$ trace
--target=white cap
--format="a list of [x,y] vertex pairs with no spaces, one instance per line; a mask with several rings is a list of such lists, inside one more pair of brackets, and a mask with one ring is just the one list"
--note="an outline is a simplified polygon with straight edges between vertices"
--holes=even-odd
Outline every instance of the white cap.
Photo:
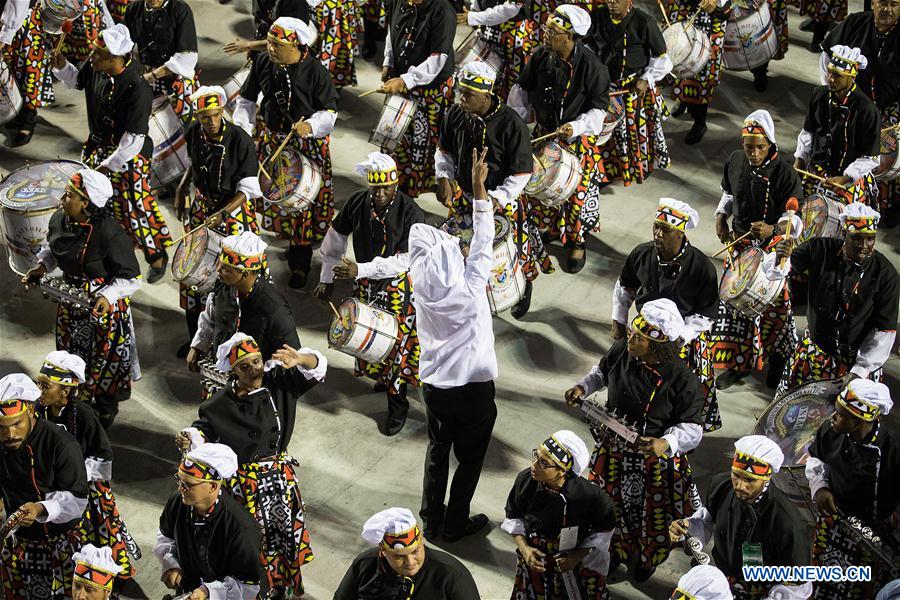
[[52,365],[62,370],[72,372],[79,383],[85,383],[85,362],[80,356],[64,351],[57,350],[49,353],[43,361]]
[[91,544],[86,544],[77,552],[72,557],[73,562],[79,562],[87,564],[96,569],[104,571],[108,573],[117,574],[121,573],[124,569],[114,561],[111,548],[107,546],[98,547]]
[[673,198],[663,197],[659,199],[657,210],[657,219],[665,222],[675,228],[683,231],[688,229],[692,229],[697,227],[699,223],[699,214],[687,203]]
[[[677,591],[693,596],[698,600],[734,600],[728,581],[724,574],[717,567],[710,565],[696,565],[678,580]],[[677,598],[678,594],[674,594],[672,598]]]
[[590,16],[588,12],[582,8],[574,5],[567,4],[558,6],[548,20],[553,20],[559,25],[567,30],[572,30],[577,36],[583,36],[587,34],[590,28],[591,22]]
[[390,156],[381,152],[376,151],[369,153],[365,160],[357,163],[356,168],[357,173],[364,176],[371,172],[385,172],[398,169],[395,160]]
[[[222,253],[219,260],[239,269],[258,269],[262,267],[262,260],[267,244],[256,234],[250,231],[244,231],[240,234],[227,236],[222,241]],[[237,256],[230,256],[229,252]]]
[[760,109],[753,112],[744,119],[744,125],[755,124],[762,128],[766,137],[770,143],[774,144],[776,143],[774,122],[769,112],[763,109]]
[[218,443],[205,443],[190,451],[185,458],[185,461],[191,461],[203,464],[215,470],[216,479],[227,479],[232,477],[236,473],[238,466],[238,462],[236,454],[229,446]]
[[[203,97],[214,95],[217,95],[218,105],[214,108],[224,108],[228,101],[226,92],[223,87],[217,85],[215,86],[202,86],[195,91],[190,97],[191,103],[196,104],[197,100]],[[194,106],[195,111],[198,109]]]
[[22,373],[13,373],[3,377],[0,381],[0,402],[7,402],[15,400],[21,400],[27,402],[36,402],[41,396],[41,391],[30,377]]
[[363,526],[361,534],[364,540],[373,545],[381,544],[384,539],[385,534],[400,534],[417,527],[417,522],[413,514],[408,508],[393,507],[377,513],[368,519]]
[[749,435],[739,438],[734,444],[736,452],[748,455],[760,461],[768,464],[772,469],[773,473],[778,473],[784,461],[784,455],[780,447],[773,441],[766,436],[758,435]]
[[482,61],[473,61],[466,64],[460,71],[457,78],[460,85],[485,93],[489,93],[497,77],[497,73],[495,69]]
[[246,340],[250,340],[255,345],[256,343],[253,337],[241,332],[236,332],[233,336],[223,343],[218,346],[216,354],[217,362],[216,367],[221,371],[226,372],[230,372],[233,368],[230,357],[232,349]]
[[576,475],[580,475],[587,467],[590,458],[590,454],[585,443],[578,435],[571,431],[567,430],[561,430],[551,434],[553,435],[542,443],[545,450],[555,455],[555,451],[551,446],[554,441],[566,451],[572,457],[572,464],[571,469]]
[[84,190],[87,194],[89,201],[99,208],[104,208],[113,194],[113,189],[109,178],[105,175],[95,170],[89,169],[82,169],[77,172],[81,177]]
[[272,28],[278,26],[286,32],[296,34],[299,45],[309,46],[316,40],[317,32],[305,22],[300,19],[289,17],[278,17],[270,27],[270,33]]
[[117,24],[101,31],[100,35],[107,51],[114,56],[124,57],[128,56],[134,47],[134,43],[131,38],[128,28],[123,24]]
[[900,579],[896,579],[884,585],[878,593],[875,600],[900,600]]
[[858,202],[854,202],[844,206],[840,215],[840,223],[846,228],[848,219],[866,219],[874,222],[868,227],[874,231],[876,229],[881,216],[879,212],[870,207],[865,204]]
[[857,416],[872,414],[874,411],[878,414],[889,414],[893,405],[889,389],[885,384],[867,379],[858,378],[850,381],[838,397],[838,401],[846,406],[849,404],[852,412]]
[[695,329],[687,327],[676,304],[668,298],[661,298],[645,303],[641,309],[640,313],[647,323],[659,330],[671,341],[678,341],[679,339],[685,343],[694,339],[698,333]]
[[858,65],[858,70],[867,69],[868,61],[865,55],[863,55],[860,49],[856,47],[851,47],[843,45],[835,45],[830,48],[830,51],[832,59],[838,59]]

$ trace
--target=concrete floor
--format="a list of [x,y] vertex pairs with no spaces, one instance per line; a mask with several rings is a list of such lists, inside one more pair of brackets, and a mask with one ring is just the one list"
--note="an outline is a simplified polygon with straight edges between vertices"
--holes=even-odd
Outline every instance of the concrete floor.
[[[690,124],[684,117],[665,124],[674,163],[668,172],[655,172],[645,185],[611,189],[603,197],[602,231],[591,237],[586,268],[575,277],[561,271],[538,278],[531,311],[521,322],[504,315],[494,321],[500,372],[497,382],[498,420],[472,511],[488,514],[493,526],[488,534],[443,547],[468,564],[485,599],[509,598],[514,573],[514,543],[498,527],[515,473],[528,466],[531,449],[555,429],[569,428],[591,439],[578,414],[566,407],[561,394],[588,370],[609,346],[609,319],[612,287],[625,256],[638,243],[649,240],[653,211],[660,196],[672,196],[688,202],[701,213],[701,227],[690,234],[691,242],[709,254],[718,250],[712,215],[720,195],[719,184],[723,160],[737,145],[742,118],[758,107],[772,111],[783,152],[792,152],[810,91],[817,82],[816,57],[806,50],[810,34],[799,32],[787,59],[772,64],[768,93],[755,93],[749,73],[725,73],[709,116],[709,131],[701,146],[686,147],[682,140]],[[299,472],[316,559],[302,570],[308,599],[329,599],[353,557],[365,546],[359,535],[362,523],[373,513],[391,505],[418,509],[426,438],[423,405],[414,398],[407,427],[396,437],[386,438],[377,431],[387,414],[384,395],[373,393],[370,382],[352,377],[352,358],[328,349],[325,335],[331,313],[311,297],[314,281],[302,292],[288,290],[281,250],[286,244],[273,241],[270,256],[275,278],[293,307],[302,342],[326,353],[330,364],[327,381],[304,396],[290,450],[300,462]],[[179,458],[172,437],[196,416],[199,382],[173,354],[186,337],[175,283],[169,278],[154,286],[145,286],[133,299],[143,377],[110,433],[116,456],[114,487],[122,514],[145,553],[136,578],[147,598],[161,598],[160,568],[151,553],[161,506],[174,490],[170,479]],[[23,290],[10,270],[0,268],[0,285],[10,291],[0,306],[0,375],[15,371],[34,372],[53,346],[53,304]],[[364,184],[352,168],[372,148],[366,141],[380,109],[381,97],[358,98],[359,93],[377,87],[379,68],[359,61],[360,87],[343,91],[332,147],[338,204]],[[43,111],[33,142],[20,150],[0,147],[0,167],[4,172],[52,157],[76,158],[87,131],[82,95],[57,87],[58,104]],[[702,491],[712,474],[726,468],[734,439],[748,432],[772,396],[757,377],[719,395],[725,428],[706,437],[691,460]],[[191,0],[200,36],[202,81],[221,82],[241,65],[241,59],[219,53],[220,45],[238,35],[250,35],[249,14],[240,5]],[[650,582],[636,586],[620,571],[613,577],[612,594],[622,598],[666,598],[689,561],[677,551]],[[878,247],[897,261],[897,232],[885,234]],[[435,219],[443,212],[430,194],[421,201]],[[162,207],[170,225],[176,223],[170,199]],[[887,373],[895,379],[899,370],[896,357],[888,363]],[[791,28],[797,33],[798,15],[791,13]],[[566,257],[559,247],[552,248],[557,259]],[[853,10],[861,10],[861,2],[851,2]],[[349,293],[349,285],[335,294]]]

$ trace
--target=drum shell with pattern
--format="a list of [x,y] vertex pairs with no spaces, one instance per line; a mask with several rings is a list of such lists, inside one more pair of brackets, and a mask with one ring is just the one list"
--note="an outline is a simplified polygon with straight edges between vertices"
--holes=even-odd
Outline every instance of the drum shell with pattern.
[[667,46],[667,53],[671,58],[673,65],[672,74],[681,79],[692,79],[702,70],[709,60],[711,52],[711,43],[707,34],[694,24],[686,21],[678,21],[663,29],[662,34]]
[[482,62],[492,69],[496,78],[502,70],[504,60],[501,55],[493,50],[487,43],[480,39],[477,30],[473,30],[460,46],[455,51],[456,57],[462,57],[456,65],[458,74],[468,63],[477,61]]
[[410,126],[418,109],[418,102],[414,99],[395,94],[391,94],[386,97],[376,126],[369,138],[369,142],[381,148],[382,152],[391,153],[399,144],[407,130]]
[[218,277],[216,271],[223,240],[225,236],[216,230],[203,226],[189,233],[180,241],[172,261],[171,272],[174,280],[197,292],[204,293],[211,292]]
[[332,319],[328,334],[328,346],[370,363],[379,363],[387,358],[399,338],[399,325],[396,315],[367,304],[355,298],[348,298],[343,301],[338,309],[340,319],[336,316]]
[[542,205],[553,208],[560,205],[569,199],[576,190],[582,178],[582,169],[579,158],[556,142],[551,141],[544,144],[534,157],[534,167],[533,172],[523,191],[529,196],[538,199]]
[[598,147],[607,143],[625,117],[625,102],[622,95],[609,96],[609,104],[601,131],[595,143]]
[[154,99],[149,124],[149,135],[153,143],[153,155],[151,163],[151,169],[150,182],[153,189],[160,189],[180,180],[189,165],[188,151],[182,123],[175,112],[166,96],[159,96]]
[[51,161],[21,168],[9,174],[0,184],[0,207],[2,211],[2,227],[10,265],[13,271],[21,276],[38,265],[37,254],[47,237],[51,215],[57,210],[69,179],[79,170],[86,167],[81,163],[72,161]]
[[63,33],[63,25],[66,21],[70,21],[80,16],[82,11],[81,2],[76,0],[41,0],[41,21],[43,30],[50,34],[57,35]]
[[7,62],[0,58],[0,125],[4,125],[14,119],[19,113],[23,105],[23,99],[14,76]]
[[834,238],[839,239],[843,237],[843,231],[840,219],[840,215],[843,204],[839,201],[822,194],[814,193],[805,199],[799,214],[803,224],[803,229],[797,242],[802,243],[816,237]]
[[770,280],[766,275],[763,269],[763,261],[766,254],[762,249],[755,247],[750,247],[732,260],[731,264],[727,265],[720,284],[719,290],[720,298],[749,318],[755,318],[759,316],[780,297],[785,283],[785,279]]
[[764,64],[773,58],[778,50],[778,39],[772,21],[768,2],[762,2],[755,10],[743,11],[735,8],[726,25],[723,58],[726,68],[739,71],[752,69]]
[[236,104],[236,100],[244,83],[248,77],[250,73],[252,63],[248,61],[236,72],[227,79],[222,85],[226,95],[227,103],[225,109],[229,114],[233,114]]
[[288,213],[301,212],[308,209],[316,200],[323,185],[323,178],[320,165],[294,148],[286,145],[274,160],[270,159],[265,162],[265,171],[261,170],[259,177],[262,193],[266,200]]

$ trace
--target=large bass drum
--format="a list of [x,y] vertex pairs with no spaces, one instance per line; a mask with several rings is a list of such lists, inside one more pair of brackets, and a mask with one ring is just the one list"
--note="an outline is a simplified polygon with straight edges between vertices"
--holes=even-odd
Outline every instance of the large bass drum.
[[166,96],[159,96],[154,99],[149,124],[149,134],[154,146],[151,168],[150,182],[153,189],[158,190],[178,181],[187,169],[189,164],[188,152],[182,124]]
[[526,194],[539,200],[543,206],[556,207],[568,200],[575,192],[580,181],[583,173],[580,161],[575,155],[556,142],[551,141],[544,144],[534,157],[534,170],[524,189]]
[[375,128],[369,138],[369,142],[381,148],[382,152],[390,153],[398,146],[407,130],[411,124],[418,108],[418,102],[414,99],[395,94],[387,96]]
[[711,43],[707,34],[692,23],[685,21],[678,21],[665,28],[662,33],[667,47],[667,53],[671,58],[673,65],[672,74],[681,79],[689,79],[695,77],[703,68],[709,60],[711,52]]
[[885,128],[881,133],[880,164],[873,172],[875,179],[881,181],[889,181],[900,177],[900,152],[898,152],[898,140],[900,140],[900,122],[892,127]]
[[285,147],[274,160],[268,160],[265,165],[265,170],[260,172],[259,179],[264,198],[287,213],[299,213],[309,208],[318,196],[323,184],[323,180],[320,165],[294,148]]
[[761,65],[772,59],[778,51],[778,41],[772,21],[768,3],[763,0],[758,7],[752,10],[744,11],[735,8],[726,26],[723,57],[726,68],[739,71],[752,69]]
[[340,318],[336,315],[332,320],[328,335],[328,346],[370,363],[379,363],[387,358],[399,338],[398,316],[373,306],[368,305],[355,298],[348,298],[343,301],[338,309]]
[[814,193],[805,199],[801,208],[800,215],[803,224],[803,228],[799,240],[799,244],[816,237],[837,238],[843,238],[843,230],[840,220],[840,216],[843,204],[839,201],[824,194]]
[[204,293],[211,292],[217,279],[216,270],[223,240],[225,236],[216,230],[203,226],[189,233],[180,241],[172,261],[171,270],[174,280],[197,292]]
[[2,227],[10,265],[13,271],[22,276],[38,265],[37,254],[42,244],[46,241],[50,218],[59,205],[69,179],[79,170],[85,168],[81,162],[63,160],[47,162],[21,168],[9,174],[0,184],[0,206],[2,210]]

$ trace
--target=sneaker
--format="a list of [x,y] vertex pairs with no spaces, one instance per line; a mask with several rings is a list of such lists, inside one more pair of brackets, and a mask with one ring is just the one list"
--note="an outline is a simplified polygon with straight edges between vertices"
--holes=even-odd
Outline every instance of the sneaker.
[[814,22],[812,18],[806,18],[799,26],[799,30],[806,32],[812,32],[814,29]]
[[766,92],[768,85],[768,80],[767,73],[761,73],[757,74],[754,74],[754,89],[758,92]]
[[[584,246],[579,247],[575,245],[570,251],[565,270],[569,273],[574,274],[580,272],[586,264],[586,250]],[[577,250],[581,250],[581,256],[577,258],[573,257],[573,255]]]
[[160,266],[156,267],[151,266],[147,274],[147,284],[153,284],[161,280],[165,273],[169,262],[169,255],[163,250],[162,262]]
[[468,521],[460,529],[448,531],[445,527],[443,535],[444,541],[451,543],[457,541],[466,536],[473,535],[481,531],[489,522],[488,517],[484,514],[478,514],[466,520]]

